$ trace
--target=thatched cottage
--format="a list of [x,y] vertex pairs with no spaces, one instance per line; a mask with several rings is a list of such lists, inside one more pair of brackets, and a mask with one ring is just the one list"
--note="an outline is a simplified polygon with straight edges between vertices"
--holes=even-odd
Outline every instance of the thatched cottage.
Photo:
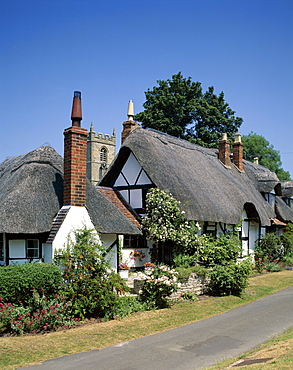
[[[86,177],[86,161],[87,141],[91,139],[87,130],[81,127],[81,97],[79,92],[75,92],[72,109],[72,125],[64,131],[64,159],[52,148],[48,146],[42,147],[23,155],[6,159],[0,166],[0,264],[24,263],[41,260],[51,262],[55,250],[64,246],[73,231],[84,226],[97,229],[104,245],[111,251],[113,268],[118,266],[118,243],[124,245],[123,254],[125,259],[129,261],[129,253],[134,249],[141,249],[147,256],[141,263],[147,262],[151,241],[145,239],[141,233],[138,215],[144,215],[146,194],[151,187],[168,190],[181,202],[188,219],[198,221],[203,232],[218,235],[241,224],[239,235],[242,241],[244,254],[249,254],[253,252],[256,240],[269,230],[280,232],[288,222],[293,222],[293,181],[281,183],[275,174],[263,166],[243,160],[243,148],[240,135],[237,135],[230,154],[230,144],[225,135],[219,144],[218,150],[204,148],[154,130],[142,129],[133,119],[133,107],[131,103],[127,121],[123,123],[122,145],[118,154],[104,177],[96,188]],[[170,262],[171,252],[166,245],[161,245],[160,255],[163,262]]]
[[[188,219],[198,221],[204,233],[221,234],[241,223],[240,237],[242,241],[244,254],[249,254],[253,252],[256,240],[268,230],[273,227],[278,228],[286,226],[286,222],[293,221],[293,212],[288,203],[293,194],[290,184],[286,185],[287,193],[282,192],[282,187],[276,175],[263,166],[243,160],[243,147],[240,134],[237,134],[230,154],[230,144],[225,135],[219,144],[219,150],[207,149],[157,131],[142,128],[133,121],[133,113],[129,112],[127,121],[123,123],[122,145],[116,158],[101,181],[99,185],[110,187],[119,192],[138,214],[143,215],[145,207],[145,200],[148,189],[155,187],[170,191],[175,198],[180,201]],[[162,246],[161,256],[163,260],[168,261],[170,257],[169,253],[165,250],[166,246]],[[145,241],[142,246],[150,245],[150,241]],[[283,200],[285,196],[287,203]]]
[[131,209],[112,188],[107,190],[107,197],[95,188],[86,177],[86,166],[87,130],[80,127],[81,117],[81,98],[79,92],[75,92],[72,110],[72,126],[64,131],[64,159],[50,146],[41,147],[26,154],[6,159],[0,166],[0,264],[24,263],[41,260],[51,262],[55,250],[63,247],[74,230],[84,227],[97,229],[100,235],[101,240],[108,250],[113,252],[113,267],[117,266],[117,248],[119,236],[124,234],[129,235],[141,235],[140,226]]

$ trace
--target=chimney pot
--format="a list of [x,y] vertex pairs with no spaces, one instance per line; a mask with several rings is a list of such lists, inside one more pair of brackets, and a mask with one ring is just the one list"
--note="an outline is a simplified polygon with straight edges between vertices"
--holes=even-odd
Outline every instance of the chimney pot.
[[228,140],[227,133],[223,133],[222,136],[222,140]]
[[72,126],[79,127],[81,126],[80,123],[82,119],[81,97],[81,92],[79,91],[74,91],[74,95],[73,100],[71,118],[72,122]]
[[130,100],[128,104],[128,110],[127,114],[128,118],[129,121],[133,121],[134,119],[134,104],[132,100]]
[[121,134],[121,143],[123,143],[126,138],[129,134],[129,133],[139,126],[134,120],[134,104],[131,99],[128,104],[128,109],[127,113],[128,119],[127,121],[123,122],[123,130]]
[[241,133],[236,133],[235,136],[235,144],[236,142],[238,143],[241,142],[239,143],[243,142],[241,140]]

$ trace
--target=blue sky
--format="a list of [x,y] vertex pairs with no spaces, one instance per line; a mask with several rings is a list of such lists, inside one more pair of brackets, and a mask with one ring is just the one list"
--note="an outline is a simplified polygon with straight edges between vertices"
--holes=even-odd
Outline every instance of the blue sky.
[[82,127],[89,128],[92,121],[96,132],[111,134],[116,127],[119,145],[122,122],[126,120],[127,104],[130,99],[134,100],[136,113],[140,112],[145,98],[144,91],[155,86],[158,79],[164,80],[181,71],[183,75],[201,83],[204,90],[213,85],[217,94],[224,90],[226,100],[237,115],[245,119],[239,131],[244,135],[252,131],[264,136],[281,154],[284,169],[293,175],[293,149],[292,145],[293,129],[293,80],[292,73],[293,41],[293,2],[289,0],[167,0],[0,0],[1,24],[0,94],[2,126],[0,163],[7,157],[21,154],[48,143],[63,155],[63,130],[71,125],[70,118],[73,90],[82,91],[83,116]]

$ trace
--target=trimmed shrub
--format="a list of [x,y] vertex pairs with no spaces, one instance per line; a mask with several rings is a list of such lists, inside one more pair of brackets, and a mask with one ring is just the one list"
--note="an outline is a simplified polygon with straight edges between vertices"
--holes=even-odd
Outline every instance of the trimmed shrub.
[[3,299],[3,302],[8,302],[12,304],[17,304],[21,302],[25,305],[29,304],[34,291],[38,292],[40,295],[44,295],[48,298],[53,298],[58,291],[62,282],[61,273],[59,268],[53,264],[39,263],[28,263],[30,264],[4,266],[0,268],[0,279],[1,283],[0,288],[0,295]]
[[216,266],[209,273],[210,282],[208,288],[210,294],[216,296],[220,296],[231,295],[240,296],[243,290],[247,287],[248,283],[248,278],[252,270],[252,262],[248,259],[239,264],[235,264],[231,263],[225,266]]
[[220,265],[224,265],[227,263],[233,262],[235,263],[237,259],[241,254],[242,247],[241,246],[239,240],[236,236],[232,235],[224,236],[226,235],[221,235],[220,237],[216,238],[207,235],[203,235],[199,237],[199,246],[197,252],[197,257],[198,261],[207,266]]

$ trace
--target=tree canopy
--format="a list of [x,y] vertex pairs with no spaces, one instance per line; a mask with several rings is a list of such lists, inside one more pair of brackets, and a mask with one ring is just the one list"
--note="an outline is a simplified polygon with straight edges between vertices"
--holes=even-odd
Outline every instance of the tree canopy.
[[269,143],[264,137],[253,132],[251,132],[247,135],[242,135],[242,141],[244,145],[244,158],[252,162],[256,156],[259,160],[259,164],[265,166],[272,171],[276,173],[280,181],[286,181],[291,180],[289,171],[283,171],[281,159],[279,151],[275,150],[272,144]]
[[157,81],[158,85],[150,89],[145,92],[146,100],[143,106],[145,110],[139,113],[135,116],[135,120],[141,122],[143,128],[152,128],[206,147],[217,147],[218,143],[223,133],[227,133],[229,138],[234,135],[243,122],[242,118],[235,117],[235,113],[224,100],[224,94],[222,91],[218,96],[214,92],[214,87],[210,87],[204,94],[200,82],[192,82],[191,77],[185,78],[180,73],[173,75],[171,79]]

